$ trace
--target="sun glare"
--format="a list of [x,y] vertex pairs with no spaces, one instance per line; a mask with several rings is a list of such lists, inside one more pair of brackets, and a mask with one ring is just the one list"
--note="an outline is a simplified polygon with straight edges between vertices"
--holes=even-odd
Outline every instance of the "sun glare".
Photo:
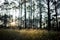
[[11,26],[16,26],[16,22],[11,22]]

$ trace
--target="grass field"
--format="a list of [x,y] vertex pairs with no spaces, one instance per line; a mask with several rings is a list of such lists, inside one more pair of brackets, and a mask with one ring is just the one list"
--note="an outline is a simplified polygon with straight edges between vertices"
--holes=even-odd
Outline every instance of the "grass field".
[[16,30],[12,29],[0,29],[0,40],[59,40],[60,38],[60,32],[50,31],[37,29],[23,29],[19,30],[15,29]]

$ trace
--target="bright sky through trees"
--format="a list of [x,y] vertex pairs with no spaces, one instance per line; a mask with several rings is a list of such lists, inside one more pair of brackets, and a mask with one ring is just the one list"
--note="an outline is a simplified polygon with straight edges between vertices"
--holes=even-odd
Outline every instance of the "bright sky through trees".
[[[13,14],[13,19],[15,19],[15,15],[17,18],[20,14],[19,11],[21,10],[13,8],[10,10],[8,10],[8,14],[9,12],[12,16]],[[14,2],[16,4],[14,5],[15,4],[10,5],[11,8],[13,5],[18,7],[19,3],[18,4],[19,0],[8,0],[9,3]],[[37,14],[39,10],[38,10],[36,5],[35,8],[36,9],[35,12],[35,18]],[[42,0],[42,4],[46,7],[47,7],[46,2],[47,1],[43,2]],[[7,11],[5,10],[3,11],[2,9],[0,12],[0,13],[4,14],[2,13],[7,13]],[[4,1],[5,0],[0,0],[0,5],[3,5]],[[22,13],[22,16],[24,16],[24,5],[22,5],[23,7],[22,11],[23,9]],[[42,14],[44,16],[42,16],[44,20],[44,17],[48,14],[43,12]],[[27,16],[28,19],[29,13],[28,11],[26,17]],[[53,7],[55,6],[50,6],[51,9],[55,8]],[[37,5],[36,0],[33,0],[35,3]],[[31,4],[27,3],[26,3],[27,6]],[[52,15],[55,14],[55,10],[52,14]],[[59,10],[58,8],[58,13],[60,13],[60,10],[59,12],[60,8]],[[46,12],[49,10],[45,9]],[[51,5],[52,5],[51,1],[50,4]],[[27,11],[29,10],[25,10]],[[8,4],[8,6],[9,6],[9,5]],[[1,8],[0,7],[0,9],[1,9]],[[44,9],[43,8],[43,10],[44,10]]]

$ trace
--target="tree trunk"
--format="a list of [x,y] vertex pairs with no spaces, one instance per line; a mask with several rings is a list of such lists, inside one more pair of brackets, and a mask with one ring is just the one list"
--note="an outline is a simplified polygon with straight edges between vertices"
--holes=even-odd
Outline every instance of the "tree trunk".
[[[35,8],[35,4],[34,4],[33,5],[33,26],[31,27],[34,27],[34,18]],[[33,2],[34,3],[34,0]]]
[[41,8],[40,9],[40,28],[42,28],[42,19]]
[[25,29],[27,27],[26,24],[26,0],[24,0],[24,7],[25,19]]
[[[42,13],[41,8],[42,10],[41,3],[39,3],[39,5],[40,9],[39,7],[40,13],[40,28],[42,28]],[[41,2],[40,0],[38,1]]]
[[31,29],[32,27],[32,0],[31,0],[30,4],[31,2],[31,15],[30,20],[31,18],[30,22],[31,20]]
[[[21,4],[21,26],[22,24],[22,3]],[[20,1],[22,2],[22,0]]]
[[56,24],[57,22],[56,27],[58,31],[58,24],[57,13],[57,8],[55,3],[55,7],[56,19]]
[[51,20],[50,17],[51,19],[50,14],[50,5],[49,7],[50,3],[49,5],[49,0],[48,1],[48,30],[51,30],[51,22],[50,24]]

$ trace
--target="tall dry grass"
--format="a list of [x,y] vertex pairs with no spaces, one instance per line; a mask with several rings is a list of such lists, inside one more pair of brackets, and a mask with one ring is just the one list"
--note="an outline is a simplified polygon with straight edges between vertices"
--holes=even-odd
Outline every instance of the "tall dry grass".
[[59,40],[60,36],[60,33],[59,32],[51,31],[44,30],[36,29],[23,29],[19,30],[9,29],[1,29],[0,32],[0,39],[3,40]]

